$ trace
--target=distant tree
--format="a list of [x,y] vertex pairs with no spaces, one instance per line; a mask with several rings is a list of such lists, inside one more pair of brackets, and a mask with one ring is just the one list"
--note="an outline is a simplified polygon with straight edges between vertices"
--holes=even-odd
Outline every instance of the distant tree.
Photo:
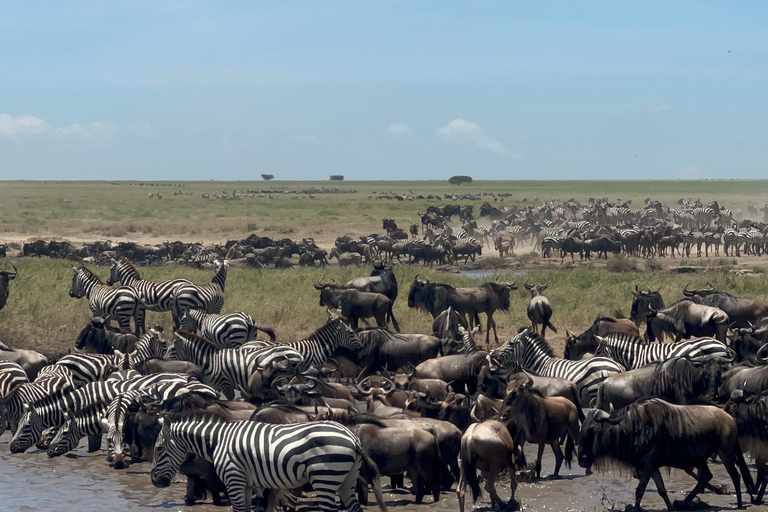
[[453,176],[447,181],[451,184],[454,185],[459,185],[467,183],[472,183],[473,180],[472,177],[463,175],[458,175],[457,176]]
[[342,181],[344,180],[344,176],[342,175],[330,175],[330,180],[333,181]]
[[274,179],[274,175],[270,174],[261,174],[262,179],[266,181],[269,181]]

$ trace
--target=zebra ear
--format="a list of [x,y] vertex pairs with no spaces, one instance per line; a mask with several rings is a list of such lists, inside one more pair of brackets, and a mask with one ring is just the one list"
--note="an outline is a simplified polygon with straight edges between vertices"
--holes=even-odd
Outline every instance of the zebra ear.
[[23,403],[22,406],[23,413],[26,413],[30,411],[30,408],[28,404],[27,403]]
[[109,422],[107,418],[106,417],[102,417],[100,420],[100,423],[102,427],[102,430],[106,433],[109,429]]

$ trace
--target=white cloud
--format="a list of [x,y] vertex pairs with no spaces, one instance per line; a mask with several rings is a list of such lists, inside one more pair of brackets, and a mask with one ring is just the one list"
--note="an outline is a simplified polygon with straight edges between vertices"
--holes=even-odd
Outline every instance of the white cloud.
[[686,179],[698,179],[702,177],[702,170],[700,167],[692,166],[688,166],[681,170],[679,174],[679,178]]
[[315,143],[316,139],[316,135],[315,134],[311,134],[309,135],[298,135],[294,137],[294,139],[303,143],[308,144],[310,145]]
[[460,119],[454,119],[445,126],[437,130],[437,133],[445,137],[449,140],[461,140],[469,142],[483,149],[489,150],[499,155],[505,155],[507,151],[506,147],[497,141],[493,136],[482,130],[478,124],[473,122]]
[[88,124],[82,124],[76,123],[63,127],[57,128],[55,131],[56,135],[68,139],[76,139],[85,142],[105,143],[110,141],[118,132],[118,128],[114,125],[108,123],[98,122],[93,122]]
[[21,115],[14,118],[7,114],[0,114],[0,137],[15,138],[43,133],[49,130],[50,126],[43,120],[30,115]]
[[405,124],[391,123],[388,128],[388,134],[395,136],[405,136],[409,135],[413,133],[413,129],[409,126]]

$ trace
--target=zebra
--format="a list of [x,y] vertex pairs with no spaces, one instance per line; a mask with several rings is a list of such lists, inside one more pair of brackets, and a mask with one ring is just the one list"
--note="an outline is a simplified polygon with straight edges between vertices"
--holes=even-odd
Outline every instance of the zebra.
[[[101,417],[106,413],[106,405],[102,403],[96,403],[75,414],[70,411],[65,411],[66,422],[58,429],[49,446],[47,452],[49,458],[60,456],[76,448],[82,438],[87,436],[92,437],[99,436],[99,441],[103,432],[101,422]],[[89,453],[96,450],[91,450],[89,446]]]
[[201,286],[190,284],[181,285],[176,287],[173,293],[172,306],[173,319],[175,328],[179,327],[183,312],[190,308],[195,307],[204,309],[208,313],[212,313],[219,314],[224,304],[224,295],[228,265],[227,259],[219,263],[217,272],[214,276],[209,284]]
[[598,346],[595,355],[610,358],[623,366],[628,370],[639,368],[676,357],[701,358],[710,358],[717,357],[725,359],[732,359],[732,351],[718,340],[711,338],[702,338],[670,344],[647,344],[641,339],[627,334],[614,334],[606,337],[595,336],[598,340]]
[[724,251],[726,256],[735,256],[740,257],[739,231],[730,228],[725,230],[723,237],[723,241]]
[[158,312],[166,312],[171,310],[173,301],[173,295],[176,288],[182,285],[191,285],[192,283],[185,279],[178,279],[155,282],[142,279],[136,267],[127,258],[123,257],[118,260],[111,259],[110,276],[106,284],[111,286],[117,283],[134,288],[138,294],[139,298],[147,310]]
[[117,319],[121,332],[130,332],[130,318],[134,317],[135,333],[139,337],[145,330],[145,309],[136,290],[130,287],[124,286],[113,288],[104,284],[96,275],[85,267],[73,267],[74,274],[69,294],[72,298],[80,298],[87,296],[93,316],[105,318],[109,317]]
[[218,392],[210,386],[197,382],[187,382],[179,380],[159,382],[154,386],[130,390],[120,394],[110,402],[99,419],[102,431],[107,434],[108,446],[108,461],[112,462],[115,469],[122,469],[124,465],[124,434],[126,421],[130,412],[136,407],[146,402],[151,402],[153,406],[160,406],[169,399],[178,397],[185,393],[194,393],[199,397],[213,401],[218,398]]
[[290,367],[295,368],[303,363],[304,357],[295,349],[291,347],[283,345],[275,345],[270,342],[260,341],[253,341],[240,346],[240,350],[246,351],[250,351],[254,354],[256,363],[260,371],[270,368],[287,370]]
[[0,361],[0,397],[4,397],[13,389],[21,385],[29,382],[27,374],[21,366],[15,362],[11,361]]
[[268,511],[273,508],[277,497],[285,496],[284,492],[310,484],[316,495],[314,500],[323,512],[338,510],[334,496],[338,493],[345,509],[350,512],[363,512],[355,496],[355,488],[359,477],[372,482],[377,503],[383,512],[387,510],[382,495],[377,467],[364,452],[359,440],[349,429],[335,422],[325,421],[294,425],[275,425],[257,422],[232,422],[224,408],[213,412],[195,412],[183,415],[173,421],[168,418],[161,418],[161,431],[157,439],[150,476],[155,487],[168,487],[190,453],[213,463],[217,473],[225,484],[234,512],[245,512],[250,509],[253,488],[277,490],[269,494]]
[[82,387],[67,392],[50,395],[30,405],[26,403],[22,405],[23,413],[18,422],[18,426],[10,444],[11,453],[22,453],[39,440],[43,431],[48,428],[61,426],[66,419],[64,412],[68,410],[75,414],[80,411],[96,403],[108,403],[120,392],[147,387],[164,380],[182,380],[186,381],[186,377],[178,374],[156,374],[134,379],[117,381],[113,380],[94,382]]
[[13,432],[17,431],[19,422],[24,413],[25,405],[45,399],[55,393],[61,393],[75,388],[71,373],[67,368],[50,365],[42,370],[35,382],[18,383],[0,398],[0,435],[2,435],[9,423]]
[[577,361],[572,361],[555,357],[553,349],[542,337],[526,329],[489,354],[490,361],[504,368],[508,367],[515,363],[520,363],[523,369],[542,376],[565,378],[576,386],[581,406],[588,407],[597,395],[598,388],[603,381],[612,375],[624,371],[623,367],[610,358],[600,357]]
[[108,376],[123,366],[126,362],[126,356],[118,351],[114,355],[94,354],[70,354],[63,357],[52,365],[67,368],[71,373],[73,381],[75,387],[81,387],[89,383],[101,380],[105,380]]
[[304,360],[298,370],[303,371],[310,368],[320,369],[331,356],[338,347],[344,348],[353,351],[358,351],[362,346],[354,331],[341,319],[337,318],[328,322],[309,335],[306,339],[284,343],[283,345],[294,349],[301,354]]
[[181,330],[192,332],[199,331],[200,335],[208,340],[218,348],[235,348],[257,337],[257,331],[261,331],[268,335],[273,342],[276,338],[273,329],[258,326],[254,320],[247,313],[234,313],[225,315],[207,314],[204,310],[197,308],[191,308],[186,310],[181,319],[180,324]]
[[561,245],[561,240],[559,237],[547,236],[542,240],[540,244],[543,258],[547,258],[552,257],[554,251],[560,249]]

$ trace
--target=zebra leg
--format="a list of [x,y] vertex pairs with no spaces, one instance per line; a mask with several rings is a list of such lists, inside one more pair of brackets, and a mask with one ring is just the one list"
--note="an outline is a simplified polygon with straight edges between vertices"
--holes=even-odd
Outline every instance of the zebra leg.
[[[225,460],[218,464],[217,472],[226,486],[227,492],[232,506],[233,512],[250,512],[251,506],[250,500],[251,496],[251,489],[247,489],[247,476],[241,472],[240,468],[232,467],[233,461],[229,460]],[[249,501],[246,502],[246,494]]]

